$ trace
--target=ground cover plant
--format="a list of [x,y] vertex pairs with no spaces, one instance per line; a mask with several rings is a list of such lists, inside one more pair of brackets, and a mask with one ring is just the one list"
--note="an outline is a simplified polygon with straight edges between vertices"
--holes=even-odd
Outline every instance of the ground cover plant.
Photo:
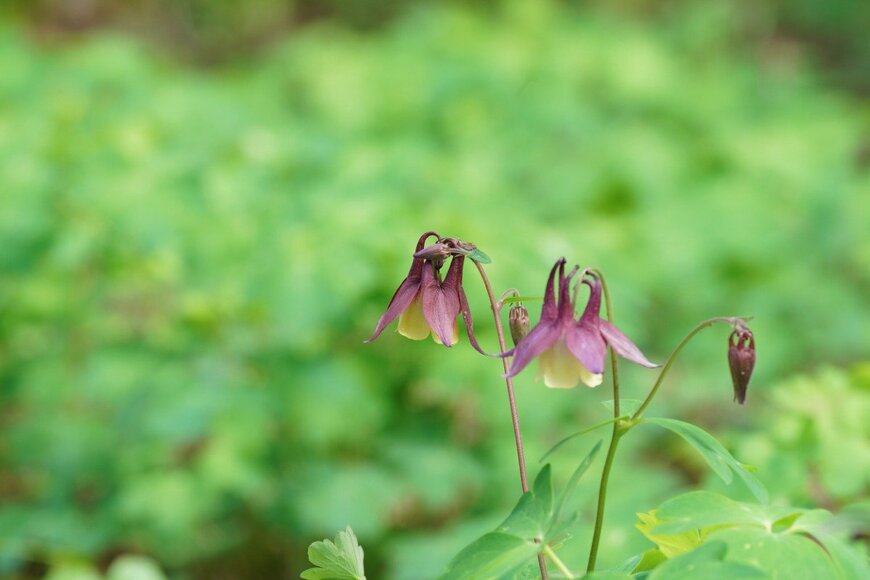
[[[845,506],[867,499],[868,479],[859,459],[867,454],[870,275],[866,100],[822,81],[831,70],[779,35],[748,42],[734,30],[735,13],[718,1],[643,16],[546,1],[418,6],[375,30],[359,30],[330,19],[306,21],[288,35],[202,68],[157,43],[100,26],[63,36],[0,11],[0,515],[0,578],[105,577],[134,566],[175,579],[296,577],[309,566],[307,546],[351,526],[363,547],[368,577],[418,580],[421,569],[438,575],[463,548],[504,522],[520,495],[512,423],[497,360],[483,359],[462,337],[451,350],[399,339],[389,329],[372,344],[362,345],[407,270],[414,241],[426,227],[475,242],[492,257],[491,284],[540,296],[550,267],[559,256],[606,271],[618,327],[659,364],[696,322],[716,313],[749,314],[759,353],[745,407],[730,403],[724,327],[707,330],[683,353],[645,415],[688,421],[715,435],[736,459],[756,467],[774,505],[842,513]],[[758,503],[739,481],[726,486],[693,448],[664,428],[642,423],[621,439],[612,468],[596,569],[608,570],[657,545],[635,528],[639,517],[687,491],[708,491],[742,504]],[[591,390],[550,390],[533,382],[536,361],[515,378],[530,488],[542,467],[538,459],[569,433],[612,418],[610,383]],[[569,440],[546,460],[557,497],[600,437],[606,440],[560,511],[582,520],[555,550],[569,571],[586,570],[609,427]],[[465,287],[479,343],[495,355],[498,341],[473,263],[466,258]],[[620,368],[621,398],[642,400],[655,371],[627,363]],[[94,3],[27,2],[36,9]],[[534,323],[542,303],[526,301]]]

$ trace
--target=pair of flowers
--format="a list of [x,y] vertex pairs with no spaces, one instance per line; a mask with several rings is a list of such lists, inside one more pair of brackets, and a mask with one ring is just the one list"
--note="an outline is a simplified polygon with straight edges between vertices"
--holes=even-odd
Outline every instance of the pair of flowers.
[[[590,387],[598,386],[602,382],[607,346],[629,361],[650,368],[658,366],[648,360],[633,342],[608,321],[600,318],[602,286],[600,278],[584,270],[579,281],[590,288],[589,299],[581,316],[575,321],[575,305],[571,293],[571,284],[578,271],[577,267],[565,274],[565,258],[560,258],[551,269],[546,286],[540,322],[509,351],[500,355],[514,357],[507,377],[515,376],[536,358],[540,360],[540,374],[549,388],[573,388],[580,382]],[[471,314],[462,284],[462,272],[465,258],[474,250],[474,246],[452,238],[440,238],[433,232],[426,232],[418,241],[409,274],[397,289],[368,342],[375,340],[392,321],[399,317],[398,332],[411,339],[422,340],[431,334],[435,341],[449,347],[458,342],[458,315],[463,316],[469,339],[476,350],[483,353],[474,336]],[[446,275],[442,280],[439,272],[448,256],[452,259]],[[434,245],[423,247],[430,236],[438,238]],[[555,285],[558,274],[558,293]]]

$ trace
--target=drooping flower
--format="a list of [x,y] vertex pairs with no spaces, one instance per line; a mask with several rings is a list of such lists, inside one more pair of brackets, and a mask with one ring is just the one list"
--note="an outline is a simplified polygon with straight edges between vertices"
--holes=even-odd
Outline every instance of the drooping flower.
[[744,324],[730,333],[729,340],[728,358],[734,391],[734,399],[741,405],[745,403],[747,388],[754,368],[756,357],[754,335]]
[[[471,314],[462,285],[462,279],[465,256],[468,250],[452,238],[439,238],[435,244],[424,247],[426,240],[431,236],[439,237],[433,232],[425,232],[418,241],[409,273],[394,294],[385,312],[380,318],[372,335],[366,342],[374,341],[390,323],[398,317],[398,332],[409,339],[422,340],[431,335],[435,342],[449,347],[458,342],[458,316],[462,314],[470,341],[475,348],[482,352],[474,336]],[[446,258],[451,256],[450,266],[442,281],[440,270]]]
[[[540,322],[516,347],[511,368],[507,376],[513,377],[521,371],[536,357],[540,359],[540,372],[547,387],[555,388],[573,388],[580,382],[590,387],[598,386],[602,381],[607,345],[624,358],[646,367],[655,367],[625,335],[609,322],[600,318],[601,295],[602,289],[600,280],[592,274],[585,274],[582,282],[590,286],[590,297],[585,309],[579,320],[574,321],[574,306],[570,294],[570,286],[577,269],[565,274],[565,259],[561,257],[552,268],[546,286]],[[557,271],[559,276],[558,301],[557,305],[554,281]]]

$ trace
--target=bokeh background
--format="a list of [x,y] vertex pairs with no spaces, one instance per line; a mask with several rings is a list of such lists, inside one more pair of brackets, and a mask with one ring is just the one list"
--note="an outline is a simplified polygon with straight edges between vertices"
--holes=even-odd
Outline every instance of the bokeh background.
[[[374,344],[362,345],[407,269],[417,235],[429,229],[475,242],[494,259],[488,271],[498,292],[512,286],[538,296],[556,257],[605,270],[615,297],[615,322],[659,362],[695,323],[713,315],[754,315],[759,360],[745,408],[732,403],[724,327],[708,330],[688,348],[651,411],[693,421],[719,436],[740,459],[755,464],[777,502],[833,509],[867,497],[870,409],[870,181],[868,5],[860,0],[533,2],[321,1],[6,0],[0,13],[0,576],[12,578],[295,578],[306,566],[306,545],[350,524],[361,538],[370,578],[433,578],[465,543],[500,522],[519,494],[510,424],[499,362],[478,356],[464,340],[452,350],[387,332]],[[649,544],[632,526],[636,516],[682,488],[703,484],[741,499],[745,490],[711,481],[703,464],[683,444],[653,429],[628,439],[615,469],[600,563],[615,564]],[[547,391],[528,371],[518,379],[518,401],[532,473],[541,454],[563,436],[606,417],[609,388]],[[591,474],[573,498],[582,522],[561,552],[569,566],[584,567],[597,474]],[[480,282],[469,268],[465,280],[481,342],[494,351],[495,337]],[[588,434],[554,456],[558,486],[598,438]],[[642,398],[655,373],[625,367],[624,397]]]

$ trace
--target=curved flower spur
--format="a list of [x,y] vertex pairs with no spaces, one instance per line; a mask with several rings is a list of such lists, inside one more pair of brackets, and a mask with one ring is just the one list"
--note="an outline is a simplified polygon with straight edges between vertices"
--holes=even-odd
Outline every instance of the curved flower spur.
[[[372,335],[366,342],[374,341],[395,318],[399,318],[397,331],[402,335],[413,340],[423,340],[431,334],[435,342],[450,347],[458,341],[458,315],[462,315],[470,342],[475,349],[485,355],[473,334],[473,323],[469,306],[462,284],[464,261],[467,256],[485,257],[474,245],[454,238],[442,238],[432,231],[423,234],[418,240],[409,272],[392,297],[386,311],[380,318]],[[440,271],[448,256],[452,260],[442,281]],[[426,240],[433,236],[438,239],[435,243],[425,247]]]
[[[596,275],[584,270],[581,282],[590,287],[590,296],[580,320],[574,321],[574,303],[571,298],[570,286],[578,270],[576,266],[566,275],[564,258],[560,258],[552,267],[546,286],[540,321],[534,329],[504,356],[515,355],[507,377],[513,377],[521,371],[536,357],[540,358],[540,371],[546,386],[553,388],[574,388],[580,381],[591,388],[601,385],[608,346],[625,359],[645,367],[652,368],[659,366],[649,361],[635,344],[611,323],[600,318],[602,284]],[[558,298],[557,304],[554,282],[557,272],[559,277]]]

